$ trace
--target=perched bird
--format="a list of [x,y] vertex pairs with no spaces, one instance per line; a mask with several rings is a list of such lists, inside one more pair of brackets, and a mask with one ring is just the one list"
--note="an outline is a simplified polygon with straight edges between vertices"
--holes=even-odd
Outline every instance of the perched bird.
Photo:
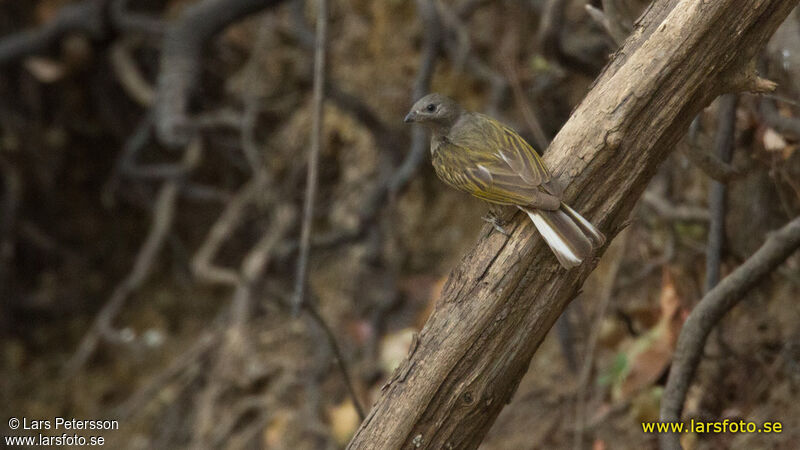
[[486,115],[463,110],[454,100],[434,92],[417,101],[405,118],[406,123],[418,123],[430,129],[432,163],[439,178],[450,186],[494,204],[516,206],[528,215],[563,267],[568,269],[577,266],[605,241],[604,235],[586,219],[561,201],[558,186],[534,149],[512,129]]

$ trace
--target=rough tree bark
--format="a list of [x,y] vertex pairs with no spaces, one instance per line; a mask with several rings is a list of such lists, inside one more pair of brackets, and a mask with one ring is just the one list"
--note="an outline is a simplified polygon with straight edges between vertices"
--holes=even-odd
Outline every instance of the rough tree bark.
[[[744,90],[766,91],[775,85],[756,76],[752,58],[799,0],[664,0],[654,2],[553,142],[544,157],[547,164],[566,186],[565,199],[613,238],[623,227],[629,213],[657,168],[685,132],[692,118],[719,94]],[[408,358],[395,373],[348,447],[352,449],[373,448],[476,448],[505,404],[510,400],[541,341],[597,263],[595,259],[572,271],[563,271],[523,214],[517,214],[508,227],[511,237],[487,231],[450,275],[435,309],[411,347]]]

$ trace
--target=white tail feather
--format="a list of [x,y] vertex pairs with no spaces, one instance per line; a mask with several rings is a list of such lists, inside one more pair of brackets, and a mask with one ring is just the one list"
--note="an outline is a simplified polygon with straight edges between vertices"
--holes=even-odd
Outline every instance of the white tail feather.
[[[575,267],[581,264],[582,260],[563,239],[541,215],[538,211],[531,209],[527,209],[520,208],[529,215],[535,226],[555,255],[562,266],[568,269]],[[564,214],[560,210],[559,213]]]
[[572,219],[578,221],[578,225],[592,242],[594,248],[601,247],[605,242],[605,236],[590,222],[565,203],[562,202],[561,206]]

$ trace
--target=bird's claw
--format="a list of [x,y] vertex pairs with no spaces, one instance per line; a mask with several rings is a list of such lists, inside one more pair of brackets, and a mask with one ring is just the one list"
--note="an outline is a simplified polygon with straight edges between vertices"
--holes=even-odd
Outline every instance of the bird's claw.
[[506,223],[502,219],[495,214],[490,212],[481,218],[486,222],[492,225],[495,230],[502,234],[506,236],[510,236],[510,234],[505,230],[503,226]]

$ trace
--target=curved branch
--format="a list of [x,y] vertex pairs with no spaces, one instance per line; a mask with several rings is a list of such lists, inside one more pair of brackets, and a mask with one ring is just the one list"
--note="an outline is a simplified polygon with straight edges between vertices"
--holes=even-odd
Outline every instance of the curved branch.
[[[725,241],[725,220],[726,212],[727,188],[725,184],[718,181],[712,182],[709,200],[710,219],[707,244],[706,261],[705,293],[709,291],[719,282],[722,253]],[[736,110],[738,103],[738,98],[736,94],[727,94],[719,99],[718,123],[717,132],[714,144],[716,154],[722,163],[728,164],[731,162],[735,145],[735,136]]]
[[102,36],[106,30],[104,11],[107,0],[87,0],[80,3],[65,6],[60,9],[53,20],[41,27],[19,32],[0,39],[0,66],[12,63],[21,58],[31,54],[40,52],[55,44],[65,34],[77,32],[85,33],[94,38]]
[[[744,295],[775,269],[800,247],[800,216],[770,236],[762,246],[746,261],[727,277],[707,293],[689,315],[681,330],[665,390],[662,398],[660,418],[662,422],[679,421],[682,411],[685,397],[695,372],[700,362],[707,337],[724,315],[738,303]],[[665,433],[659,437],[662,449],[680,449],[679,434]]]
[[204,46],[209,39],[225,27],[242,18],[272,6],[279,4],[284,0],[204,0],[188,7],[181,17],[167,28],[163,41],[159,76],[158,76],[155,108],[157,136],[162,143],[171,147],[186,145],[191,137],[192,132],[188,110],[190,96],[199,79],[201,58]]
[[115,29],[125,32],[141,33],[159,37],[163,35],[165,24],[161,19],[140,13],[129,11],[127,7],[130,0],[112,0],[109,10],[109,18]]

